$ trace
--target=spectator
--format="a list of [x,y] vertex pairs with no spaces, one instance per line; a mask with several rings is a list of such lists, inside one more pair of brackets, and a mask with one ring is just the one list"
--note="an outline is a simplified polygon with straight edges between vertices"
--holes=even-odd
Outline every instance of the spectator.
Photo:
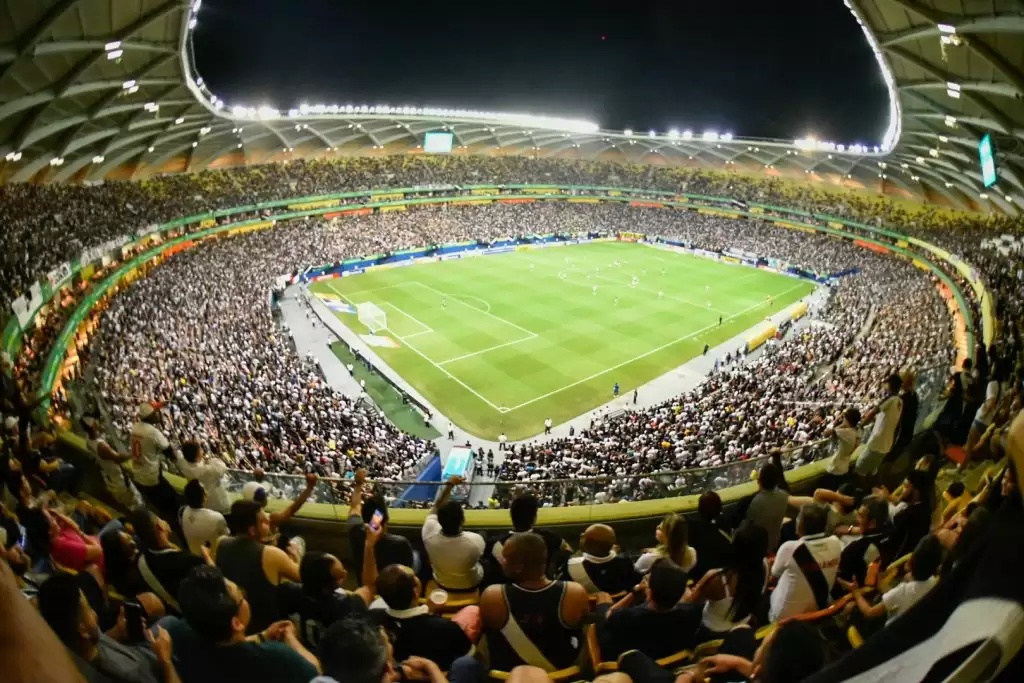
[[934,483],[928,473],[922,470],[913,470],[908,474],[904,483],[902,496],[896,512],[892,517],[892,531],[883,548],[884,565],[912,552],[922,538],[928,535],[932,526],[934,510]]
[[179,511],[180,523],[189,551],[198,556],[203,556],[203,548],[209,548],[219,538],[228,533],[227,521],[222,513],[205,507],[208,500],[207,492],[203,484],[197,479],[191,479],[186,485],[184,490],[186,505]]
[[688,544],[688,533],[687,522],[683,516],[675,513],[670,513],[663,518],[656,531],[656,535],[659,545],[652,550],[645,552],[637,561],[634,566],[635,570],[642,575],[648,573],[653,565],[661,559],[671,559],[675,564],[686,572],[691,571],[697,563],[698,555],[694,548]]
[[873,422],[870,435],[865,443],[865,451],[859,456],[856,466],[856,473],[864,479],[875,475],[879,466],[892,449],[895,441],[896,433],[899,427],[902,410],[902,401],[899,394],[903,381],[900,376],[895,374],[887,377],[883,384],[886,391],[886,397],[876,406],[867,412],[862,421],[863,425]]
[[[704,683],[709,680],[748,681],[755,683],[798,683],[823,669],[826,663],[824,642],[813,625],[797,621],[782,624],[764,639],[759,648],[752,629],[742,628],[731,632],[716,654],[701,660],[696,671],[685,673],[677,679],[677,683]],[[630,675],[636,683],[662,683],[663,678],[646,677],[641,674],[651,669],[639,661],[624,661],[620,669]]]
[[300,565],[301,584],[287,583],[279,585],[279,602],[281,610],[295,625],[299,637],[304,646],[316,654],[323,633],[336,621],[349,617],[365,618],[368,614],[368,606],[372,599],[372,591],[365,587],[357,589],[354,593],[348,593],[342,587],[347,575],[343,565],[335,556],[324,552],[310,551],[305,554]]
[[880,496],[873,495],[865,498],[858,509],[855,527],[836,528],[836,536],[853,536],[842,550],[835,586],[832,593],[834,598],[851,590],[854,583],[865,585],[869,566],[873,563],[881,560],[881,550],[884,545],[889,528],[889,504]]
[[638,582],[640,578],[629,559],[618,554],[614,528],[603,524],[596,524],[588,527],[581,536],[580,554],[568,559],[561,575],[582,586],[590,594],[604,592],[615,596],[632,589]]
[[731,537],[721,524],[722,503],[719,495],[713,491],[706,491],[698,498],[697,519],[689,524],[689,543],[695,550],[697,562],[690,574],[695,577],[702,577],[709,570],[725,566],[730,554]]
[[[289,521],[304,505],[309,499],[315,489],[318,479],[316,473],[306,473],[305,478],[306,485],[293,502],[285,509],[267,513],[267,534],[263,541],[270,541],[278,534],[281,527]],[[256,502],[262,510],[266,508],[268,499],[267,487],[258,480],[262,476],[262,471],[256,472],[257,480],[247,482],[243,487],[242,500]]]
[[179,504],[178,495],[173,487],[163,475],[163,458],[174,460],[174,454],[170,442],[161,430],[161,403],[145,403],[139,406],[139,421],[132,427],[131,436],[132,462],[132,475],[135,483],[139,490],[158,511],[163,518],[176,521]]
[[748,506],[745,519],[749,522],[755,524],[765,530],[768,535],[769,542],[768,551],[772,551],[778,547],[781,528],[784,517],[789,504],[789,492],[782,487],[783,480],[783,474],[773,463],[767,463],[761,467],[758,477],[758,492],[753,498]]
[[137,595],[151,590],[140,574],[138,567],[139,552],[134,538],[123,527],[106,529],[99,536],[104,558],[105,583],[127,599],[132,599]]
[[[598,610],[602,610],[606,617],[602,625],[602,657],[607,659],[616,658],[625,651],[638,650],[656,660],[696,645],[695,636],[701,619],[699,606],[680,602],[686,590],[687,572],[669,559],[661,559],[654,564],[638,589],[630,592],[615,604],[606,592],[598,597]],[[635,604],[638,593],[643,597],[643,603]]]
[[301,581],[298,564],[282,550],[274,546],[264,545],[261,541],[270,534],[268,515],[258,503],[251,501],[236,501],[232,506],[229,522],[231,535],[220,538],[214,547],[213,557],[219,569],[245,592],[251,615],[246,620],[249,633],[258,633],[271,626],[279,618],[278,587],[284,580]]
[[57,511],[47,511],[46,515],[50,521],[48,546],[50,558],[62,568],[78,572],[85,570],[89,565],[96,565],[102,573],[103,567],[103,552],[98,538],[83,533],[77,522]]
[[177,598],[180,584],[193,568],[203,564],[203,560],[188,552],[176,548],[169,540],[170,527],[167,523],[143,507],[129,514],[129,520],[139,541],[141,551],[137,560],[138,572],[145,583],[168,607],[180,612]]
[[360,468],[355,472],[347,522],[350,549],[352,554],[354,565],[360,573],[358,580],[362,583],[363,550],[366,538],[365,527],[371,523],[375,514],[379,514],[383,535],[376,543],[375,554],[378,571],[392,564],[404,565],[418,570],[419,566],[413,549],[408,539],[403,536],[387,533],[389,516],[387,503],[382,496],[375,495],[363,500],[363,493],[366,477],[366,469]]
[[788,541],[780,546],[771,569],[771,575],[778,579],[778,585],[771,595],[769,614],[770,621],[777,622],[792,616],[825,608],[830,602],[830,594],[838,569],[842,546],[835,536],[826,536],[827,512],[821,505],[811,504],[801,508],[797,521],[798,540]]
[[936,575],[942,563],[943,555],[942,545],[934,535],[927,535],[919,541],[909,561],[909,570],[912,580],[903,582],[883,594],[881,601],[875,605],[869,604],[854,582],[854,594],[858,608],[863,616],[870,618],[876,618],[887,615],[887,624],[906,612],[936,585],[939,579]]
[[[320,659],[325,676],[314,683],[389,683],[398,679],[405,673],[395,664],[388,638],[383,628],[361,619],[344,619],[334,623],[324,634]],[[410,668],[428,674],[422,677],[432,683],[444,683],[444,677],[436,665],[429,661],[416,659]]]
[[183,445],[177,459],[177,464],[182,474],[188,479],[198,480],[206,491],[207,499],[206,507],[223,514],[230,512],[230,502],[224,483],[224,476],[227,471],[227,465],[219,458],[208,456],[199,442],[195,441],[186,441]]
[[721,638],[735,627],[748,625],[758,609],[767,587],[769,571],[765,557],[767,550],[767,533],[759,526],[745,523],[736,533],[732,541],[729,559],[721,568],[709,570],[687,594],[686,599],[688,603],[703,604],[701,631],[698,635],[698,642]]
[[561,566],[557,561],[560,554],[568,550],[568,544],[558,534],[546,529],[536,529],[535,527],[539,504],[537,497],[531,493],[523,493],[514,497],[509,507],[509,512],[513,527],[511,531],[504,532],[493,539],[490,552],[487,556],[489,567],[496,569],[489,578],[488,583],[494,583],[501,582],[504,578],[501,568],[502,551],[504,542],[515,533],[534,532],[543,538],[548,551],[549,565]]
[[422,538],[432,566],[434,579],[443,589],[457,591],[477,588],[484,576],[480,560],[485,548],[485,541],[479,534],[463,531],[464,513],[461,503],[450,500],[453,488],[463,482],[461,477],[453,476],[445,485],[425,520],[422,530]]
[[101,632],[97,615],[86,599],[74,577],[66,574],[58,574],[45,581],[40,588],[37,599],[40,614],[67,649],[77,669],[86,680],[113,683],[178,683],[179,679],[172,658],[172,641],[167,631],[159,627],[153,632],[144,630],[148,643],[128,643],[128,631],[122,620],[110,634]]
[[835,448],[834,453],[826,468],[826,474],[817,482],[820,488],[835,490],[846,481],[850,466],[850,460],[860,440],[858,428],[861,421],[860,411],[855,406],[844,411],[842,420],[831,430],[835,440]]
[[516,533],[503,544],[503,565],[511,583],[488,586],[481,596],[480,609],[492,668],[506,672],[524,663],[551,672],[573,665],[579,655],[582,623],[589,610],[589,603],[585,589],[575,582],[551,581],[544,575],[547,562],[545,541],[536,533]]
[[116,502],[128,509],[133,509],[143,504],[142,498],[132,482],[127,472],[123,469],[122,464],[130,460],[131,455],[119,453],[102,438],[100,425],[98,419],[92,416],[87,416],[82,419],[87,435],[85,442],[86,449],[99,466],[101,475],[107,490]]
[[307,683],[320,672],[317,660],[299,641],[293,623],[286,621],[276,622],[247,639],[246,634],[254,630],[250,626],[251,610],[247,594],[235,583],[225,578],[218,568],[205,565],[195,568],[182,583],[179,595],[183,618],[168,617],[160,623],[170,632],[175,646],[175,660],[183,683],[217,683],[225,681],[245,681],[249,683]]
[[[432,660],[443,670],[449,670],[456,658],[473,653],[473,644],[462,627],[455,621],[430,613],[428,605],[420,604],[422,589],[420,582],[409,567],[393,564],[381,571],[376,581],[377,592],[386,605],[384,610],[374,612],[374,622],[383,625],[391,637],[395,658],[402,661],[412,656],[422,657]],[[473,607],[477,614],[480,609]]]
[[918,417],[920,400],[915,387],[916,383],[916,374],[910,370],[906,370],[900,373],[901,383],[900,399],[902,404],[899,423],[894,445],[886,460],[891,460],[903,453],[914,437]]

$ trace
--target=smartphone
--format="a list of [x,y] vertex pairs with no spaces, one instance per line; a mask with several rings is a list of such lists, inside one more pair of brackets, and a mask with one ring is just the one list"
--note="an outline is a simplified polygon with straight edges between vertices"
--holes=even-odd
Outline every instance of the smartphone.
[[134,643],[145,642],[146,614],[140,603],[134,602],[125,602],[123,606],[126,623],[127,635],[130,642]]
[[372,530],[377,531],[380,527],[384,517],[383,513],[379,510],[375,510],[371,518],[369,525]]

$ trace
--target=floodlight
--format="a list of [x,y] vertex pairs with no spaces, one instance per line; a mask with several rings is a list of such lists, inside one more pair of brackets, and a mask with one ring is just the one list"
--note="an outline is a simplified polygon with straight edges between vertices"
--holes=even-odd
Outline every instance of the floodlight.
[[939,23],[936,26],[940,32],[947,34],[956,34],[957,30],[955,26],[948,24]]
[[623,131],[625,136],[632,136],[633,134],[633,130],[629,128],[627,128]]
[[102,163],[103,162],[105,157],[102,155],[97,155],[92,158],[92,162],[96,164]]
[[118,49],[107,52],[107,60],[114,60],[121,57],[123,54],[123,50]]

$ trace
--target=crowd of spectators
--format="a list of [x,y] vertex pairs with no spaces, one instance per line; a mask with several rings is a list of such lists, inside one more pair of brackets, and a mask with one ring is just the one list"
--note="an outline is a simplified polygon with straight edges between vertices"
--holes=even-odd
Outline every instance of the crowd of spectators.
[[[395,241],[439,242],[453,235],[487,240],[526,223],[564,232],[621,226],[623,209],[537,207],[491,210],[361,218],[359,228],[312,221],[220,240],[175,255],[104,304],[87,356],[101,405],[115,430],[112,446],[100,433],[98,416],[86,415],[89,454],[101,463],[108,488],[123,461],[133,460],[131,479],[120,481],[119,511],[78,498],[79,468],[60,459],[53,434],[28,425],[25,394],[4,381],[0,508],[0,661],[11,680],[203,683],[207,681],[381,683],[399,680],[477,682],[488,668],[511,671],[513,680],[547,681],[552,673],[597,657],[638,683],[670,682],[676,674],[654,660],[682,651],[697,652],[678,681],[746,680],[770,683],[844,679],[844,665],[858,672],[914,647],[971,594],[967,582],[1012,565],[981,560],[1019,547],[1021,500],[1017,473],[1023,428],[1015,321],[1004,321],[999,340],[953,374],[943,415],[963,429],[932,431],[963,446],[964,459],[1011,457],[970,489],[955,480],[939,505],[935,490],[940,450],[930,451],[892,491],[877,484],[879,461],[913,452],[913,370],[949,362],[949,322],[933,283],[916,268],[839,243],[751,223],[733,227],[742,247],[818,269],[852,266],[811,325],[744,364],[728,364],[693,395],[600,422],[574,438],[511,454],[535,464],[507,472],[521,485],[510,503],[511,531],[482,535],[466,528],[463,506],[450,498],[458,478],[445,484],[414,544],[388,531],[387,498],[367,488],[367,477],[401,474],[431,450],[327,387],[275,328],[265,297],[275,277],[314,259],[335,260]],[[578,473],[609,459],[616,475],[635,475],[634,460],[649,468],[713,464],[835,434],[828,484],[808,497],[792,495],[777,461],[759,467],[758,491],[727,520],[713,491],[701,497],[699,521],[670,514],[653,531],[654,549],[622,548],[615,525],[591,524],[576,541],[538,524],[538,508],[556,502],[530,479],[559,465],[555,452]],[[252,202],[257,187],[334,188],[331,165],[304,164],[156,181],[149,187],[107,190],[126,203],[140,196],[185,199],[195,186]],[[353,472],[348,528],[355,564],[309,547],[287,527],[321,475]],[[285,510],[267,510],[268,488],[253,480],[236,500],[224,499],[221,456],[246,468],[308,472],[307,489]],[[721,220],[683,214],[684,220],[657,228],[664,235],[712,246]],[[1019,276],[992,278],[1000,311],[1018,310]],[[852,626],[866,636],[884,632],[886,646],[852,651],[834,634]],[[451,161],[452,170],[488,182],[501,160]],[[67,211],[76,220],[135,209],[96,201]],[[189,478],[184,507],[162,474],[171,461]],[[658,171],[641,167],[603,180],[657,184]],[[410,166],[432,183],[432,161],[391,160],[395,179]],[[57,234],[69,224],[33,221],[29,210],[18,228]],[[871,427],[853,464],[850,449],[857,425]],[[363,182],[377,167],[354,163],[349,182]],[[997,268],[1006,255],[992,249],[978,258]],[[599,174],[605,166],[580,164],[571,175]],[[9,190],[29,207],[37,190]],[[972,638],[992,636],[990,625],[974,623]],[[608,500],[643,495],[622,490],[604,492]],[[709,191],[692,177],[677,189]],[[926,656],[936,663],[948,653],[936,646]],[[61,193],[70,203],[78,190],[38,190]],[[546,162],[555,183],[561,162]],[[879,216],[900,217],[881,205]],[[143,497],[160,516],[138,504]]]

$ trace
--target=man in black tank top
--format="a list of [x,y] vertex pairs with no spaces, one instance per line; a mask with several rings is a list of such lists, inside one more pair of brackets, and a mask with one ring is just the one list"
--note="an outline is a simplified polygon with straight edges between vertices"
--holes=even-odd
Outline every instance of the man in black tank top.
[[551,581],[546,577],[547,551],[545,541],[537,533],[515,533],[502,546],[502,566],[512,583],[488,586],[481,598],[480,607],[492,668],[507,672],[522,664],[537,666],[549,672],[572,666],[580,653],[582,620],[590,610],[586,591],[576,582]]

